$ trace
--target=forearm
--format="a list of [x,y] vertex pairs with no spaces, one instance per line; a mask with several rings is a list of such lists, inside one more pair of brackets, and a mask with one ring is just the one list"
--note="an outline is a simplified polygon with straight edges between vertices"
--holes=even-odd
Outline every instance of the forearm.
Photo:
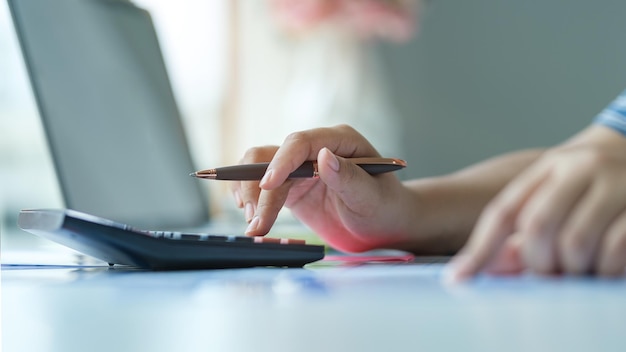
[[422,213],[409,215],[416,220],[410,225],[412,233],[408,236],[411,240],[402,247],[407,250],[420,254],[452,254],[457,252],[466,241],[479,215],[488,202],[513,178],[529,165],[541,154],[544,150],[528,150],[495,157],[463,169],[457,172],[443,176],[409,181],[405,182],[405,186],[410,189],[415,205],[412,209],[419,209]]

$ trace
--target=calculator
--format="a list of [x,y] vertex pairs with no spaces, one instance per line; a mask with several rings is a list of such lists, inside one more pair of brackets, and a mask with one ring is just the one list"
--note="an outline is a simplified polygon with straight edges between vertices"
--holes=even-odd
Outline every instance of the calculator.
[[324,257],[325,247],[321,245],[311,245],[300,239],[260,237],[250,237],[242,235],[235,235],[142,230],[124,224],[70,209],[28,209],[20,211],[17,224],[23,230],[53,241],[113,265],[124,265],[153,270],[170,270],[236,268],[262,266],[285,267],[301,267]]

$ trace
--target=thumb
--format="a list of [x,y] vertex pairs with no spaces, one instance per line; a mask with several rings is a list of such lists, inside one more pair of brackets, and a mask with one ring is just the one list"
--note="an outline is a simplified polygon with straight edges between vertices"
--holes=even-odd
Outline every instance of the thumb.
[[371,193],[377,189],[374,179],[365,171],[362,168],[346,159],[335,155],[328,148],[322,148],[318,154],[318,170],[320,178],[330,190],[334,191],[345,204],[351,208],[358,205],[371,197]]

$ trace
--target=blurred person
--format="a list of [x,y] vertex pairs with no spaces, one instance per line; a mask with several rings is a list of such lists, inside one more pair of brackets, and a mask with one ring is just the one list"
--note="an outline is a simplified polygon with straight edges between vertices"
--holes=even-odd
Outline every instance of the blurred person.
[[376,45],[381,41],[405,43],[415,36],[420,0],[267,0],[259,2],[241,2],[237,11],[239,23],[235,28],[239,51],[236,74],[237,86],[233,93],[237,111],[227,118],[232,127],[229,132],[228,161],[235,162],[248,146],[278,143],[289,132],[327,125],[345,123],[355,127],[389,154],[401,154],[400,127],[401,117],[393,104],[384,69]]
[[272,11],[281,26],[291,32],[303,35],[328,21],[335,21],[337,25],[350,28],[361,38],[369,38],[378,37],[398,42],[403,42],[410,39],[415,29],[416,15],[416,9],[419,4],[418,0],[271,0]]
[[[581,275],[622,276],[626,267],[626,91],[594,119],[594,123],[567,140],[546,150],[524,150],[495,157],[447,175],[401,182],[394,174],[370,175],[343,158],[380,156],[379,152],[356,130],[346,125],[290,133],[282,145],[250,148],[244,155],[242,163],[271,161],[264,178],[259,182],[231,182],[236,205],[243,209],[248,226],[247,235],[259,237],[268,233],[282,207],[287,206],[295,216],[333,247],[342,251],[357,252],[380,248],[394,248],[419,254],[442,255],[456,254],[445,276],[452,281],[463,281],[485,269],[491,273],[514,274],[527,270],[544,275],[562,274]],[[319,179],[286,179],[305,160],[318,160]]]
[[[224,99],[220,119],[216,124],[220,141],[220,163],[233,164],[250,146],[278,144],[289,132],[338,124],[348,124],[356,128],[380,148],[380,152],[391,155],[404,155],[404,141],[400,138],[403,118],[394,103],[386,70],[377,46],[382,40],[400,45],[409,41],[417,32],[417,20],[420,13],[420,0],[259,0],[253,1],[229,2],[228,57],[226,61]],[[216,213],[232,215],[237,213],[230,202],[223,202],[229,195],[224,185],[211,185],[212,206]],[[293,221],[286,210],[281,219]]]

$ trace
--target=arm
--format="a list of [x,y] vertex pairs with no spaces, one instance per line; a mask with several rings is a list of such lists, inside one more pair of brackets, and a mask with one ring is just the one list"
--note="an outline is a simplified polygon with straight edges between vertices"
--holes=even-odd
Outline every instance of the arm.
[[406,181],[405,185],[415,197],[415,210],[422,209],[419,217],[415,213],[406,215],[416,219],[410,227],[414,241],[401,249],[409,250],[418,254],[454,254],[464,245],[473,228],[475,223],[486,204],[512,179],[535,160],[541,154],[543,150],[525,150],[495,157],[473,165],[452,174],[438,177]]

